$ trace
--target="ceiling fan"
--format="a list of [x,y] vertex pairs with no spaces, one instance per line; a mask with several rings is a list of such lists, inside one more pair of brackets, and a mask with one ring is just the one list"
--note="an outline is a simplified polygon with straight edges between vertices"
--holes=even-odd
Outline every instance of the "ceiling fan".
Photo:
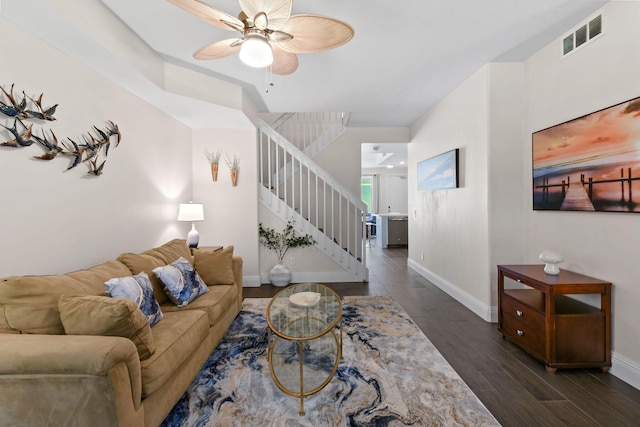
[[309,14],[291,15],[292,0],[239,0],[241,11],[237,18],[197,0],[168,0],[172,3],[190,13],[220,28],[238,31],[243,35],[239,38],[227,39],[209,44],[195,51],[194,58],[202,60],[218,59],[237,53],[245,64],[253,67],[262,68],[269,66],[274,74],[284,75],[292,73],[298,68],[298,59],[296,54],[317,52],[338,47],[350,40],[354,34],[351,26],[338,20],[322,16]]

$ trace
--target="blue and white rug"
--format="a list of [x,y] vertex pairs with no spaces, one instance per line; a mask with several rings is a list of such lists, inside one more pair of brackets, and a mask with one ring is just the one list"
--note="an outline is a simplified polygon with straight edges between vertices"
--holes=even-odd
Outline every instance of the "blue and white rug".
[[304,400],[306,416],[299,416],[299,399],[285,394],[274,383],[271,377],[267,357],[267,328],[265,313],[269,299],[245,298],[242,310],[219,345],[209,358],[192,384],[164,421],[163,426],[403,426],[496,426],[500,425],[454,370],[398,304],[390,296],[376,297],[345,297],[343,303],[343,358],[334,377],[325,388]]

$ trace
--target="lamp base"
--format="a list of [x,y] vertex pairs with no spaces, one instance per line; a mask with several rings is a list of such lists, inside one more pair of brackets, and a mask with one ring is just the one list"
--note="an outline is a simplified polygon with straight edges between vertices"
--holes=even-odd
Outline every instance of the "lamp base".
[[189,248],[197,248],[197,247],[199,243],[199,232],[196,230],[194,221],[193,223],[192,221],[192,228],[189,232],[187,236],[187,244]]

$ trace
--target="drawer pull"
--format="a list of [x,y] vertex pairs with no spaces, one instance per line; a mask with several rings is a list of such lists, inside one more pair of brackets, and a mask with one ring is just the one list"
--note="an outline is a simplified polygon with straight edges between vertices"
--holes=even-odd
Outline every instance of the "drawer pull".
[[516,310],[516,312],[517,316],[521,317],[523,316],[523,312],[520,310]]
[[517,335],[520,336],[524,336],[524,332],[521,330],[517,330]]

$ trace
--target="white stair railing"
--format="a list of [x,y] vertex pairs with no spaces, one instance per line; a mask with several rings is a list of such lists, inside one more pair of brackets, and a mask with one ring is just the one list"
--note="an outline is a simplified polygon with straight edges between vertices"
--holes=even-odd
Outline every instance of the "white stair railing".
[[263,121],[259,123],[259,162],[260,202],[285,222],[293,218],[297,232],[311,234],[316,241],[316,247],[338,264],[357,281],[368,281],[368,271],[366,267],[365,234],[366,205],[362,201],[337,182],[331,175],[315,163],[304,153]]
[[[348,122],[350,117],[350,113],[337,112],[330,112],[326,113],[283,113],[270,127],[280,134],[288,141],[310,158],[313,158],[331,144],[346,131]],[[279,176],[281,185],[287,179],[291,177],[293,173],[297,171],[286,164],[281,164],[281,170]]]
[[316,155],[321,152],[336,139],[346,131],[348,122],[350,117],[350,113],[338,112],[312,113],[286,113],[281,116],[273,123],[271,127],[283,136],[291,143],[310,157],[312,158]]

